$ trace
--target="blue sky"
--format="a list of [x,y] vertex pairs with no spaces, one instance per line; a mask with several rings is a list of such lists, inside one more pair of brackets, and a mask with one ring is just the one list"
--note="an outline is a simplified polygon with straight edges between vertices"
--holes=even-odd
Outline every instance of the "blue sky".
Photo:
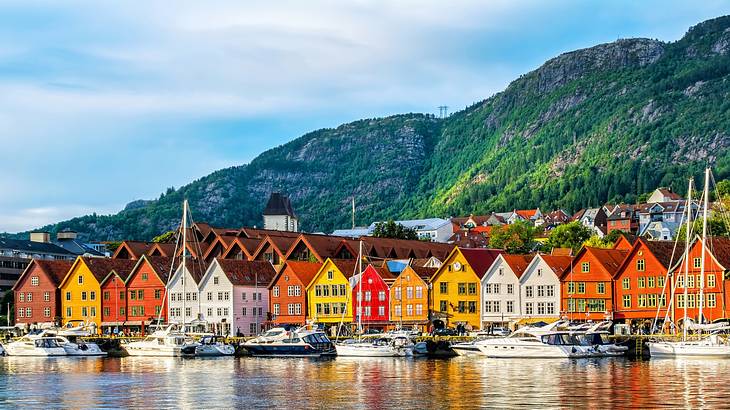
[[689,26],[730,12],[730,3],[723,1],[682,2],[664,1],[322,1],[260,2],[238,1],[110,2],[88,1],[9,1],[0,3],[0,231],[20,231],[91,212],[115,213],[131,200],[156,197],[168,186],[178,187],[215,170],[247,162],[261,152],[317,128],[332,127],[351,120],[407,112],[437,112],[440,104],[460,109],[504,89],[510,81],[562,52],[628,37],[650,37],[672,42],[682,36]]

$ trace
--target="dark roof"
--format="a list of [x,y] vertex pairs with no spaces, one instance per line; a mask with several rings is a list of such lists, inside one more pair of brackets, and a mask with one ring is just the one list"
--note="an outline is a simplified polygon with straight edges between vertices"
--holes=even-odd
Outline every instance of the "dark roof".
[[222,270],[234,286],[256,286],[267,287],[275,276],[276,272],[272,265],[267,261],[230,260],[218,258],[217,261]]
[[[57,287],[59,286],[73,264],[73,261],[69,260],[49,260],[33,259],[30,264],[23,273],[29,272],[33,265],[37,266],[42,271],[46,274],[51,282]],[[16,282],[16,285],[21,283],[20,277]],[[14,285],[13,289],[16,289]]]
[[292,208],[291,203],[288,197],[278,192],[272,193],[266,206],[263,212],[263,215],[287,215],[292,217],[296,217],[296,216]]
[[[723,237],[712,236],[707,238],[707,249],[715,258],[726,270],[730,269],[730,239]],[[700,238],[697,238],[696,243],[699,247],[701,243]]]
[[[188,258],[186,261],[186,268],[193,278],[196,284],[199,284],[206,271],[209,264],[201,259],[196,259]],[[176,262],[175,270],[179,269],[179,262]]]
[[55,254],[73,256],[75,254],[53,243],[41,242],[36,242],[28,240],[21,240],[4,238],[0,238],[0,249],[12,250],[29,253]]
[[161,256],[172,257],[175,251],[176,245],[175,243],[155,243],[150,246],[146,252],[148,256],[156,250],[160,252]]
[[[357,267],[357,260],[330,259],[331,261],[346,278],[350,278],[356,273],[355,271]],[[364,270],[366,266],[363,266],[363,272]]]
[[63,239],[52,242],[56,245],[76,255],[84,255],[103,256],[105,255],[90,247],[85,244],[74,239]]
[[113,258],[117,259],[122,249],[126,248],[130,254],[131,259],[138,259],[148,251],[153,245],[153,244],[149,242],[135,241],[123,241],[118,248],[114,253]]
[[163,284],[167,284],[169,277],[173,258],[158,256],[150,256],[144,255],[143,258],[151,267],[161,280]]
[[433,268],[411,265],[409,265],[408,267],[412,269],[417,275],[426,281],[428,281],[438,270],[438,268]]
[[100,284],[107,277],[109,273],[113,271],[125,282],[137,262],[138,261],[123,259],[97,258],[92,257],[83,257],[81,258],[92,274]]
[[459,248],[459,250],[474,271],[477,276],[481,279],[494,261],[500,254],[505,253],[501,250],[493,249],[465,249]]

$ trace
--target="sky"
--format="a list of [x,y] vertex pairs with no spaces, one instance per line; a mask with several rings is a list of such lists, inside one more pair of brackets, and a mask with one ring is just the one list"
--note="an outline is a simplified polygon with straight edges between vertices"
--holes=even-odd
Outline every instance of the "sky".
[[0,231],[19,232],[88,213],[115,214],[132,200],[155,198],[169,186],[179,187],[218,169],[249,162],[260,153],[313,130],[360,119],[410,112],[437,113],[440,104],[458,110],[504,89],[513,80],[560,53],[625,38],[644,37],[674,42],[698,22],[730,13],[730,1],[499,1],[239,1],[126,1],[122,2],[6,0],[0,3]]

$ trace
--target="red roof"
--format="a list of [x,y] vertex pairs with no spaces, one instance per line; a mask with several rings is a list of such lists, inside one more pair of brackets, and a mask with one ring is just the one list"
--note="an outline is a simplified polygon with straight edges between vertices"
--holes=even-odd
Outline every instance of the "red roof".
[[133,260],[123,259],[95,258],[85,257],[81,257],[82,260],[92,274],[100,284],[113,270],[123,281],[125,281],[138,261]]
[[574,257],[563,255],[539,255],[545,262],[553,271],[556,275],[560,276],[565,270],[569,268],[572,261]]
[[223,271],[234,286],[258,286],[267,287],[275,276],[276,272],[272,265],[267,261],[234,260],[217,258],[216,260]]
[[530,255],[502,254],[503,259],[512,270],[518,278],[520,278],[532,260],[534,256]]
[[[173,259],[171,258],[160,256],[150,256],[144,255],[142,259],[138,263],[130,274],[128,280],[136,270],[140,267],[142,263],[148,263],[152,269],[157,275],[163,284],[167,284],[169,277],[172,263]],[[143,258],[145,262],[141,262]]]
[[118,258],[121,251],[126,249],[132,259],[137,259],[144,255],[153,244],[149,242],[135,241],[123,241],[114,253],[113,258]]
[[297,277],[306,288],[314,278],[321,267],[323,263],[304,261],[291,261],[287,261],[283,268],[277,276],[281,275],[281,272],[287,271]]
[[499,255],[504,253],[504,251],[495,249],[467,248],[459,248],[460,251],[477,276],[481,279],[489,268]]
[[532,209],[530,210],[515,210],[514,212],[526,219],[530,219],[534,217],[536,214],[538,210],[536,209]]
[[[584,253],[590,253],[611,277],[614,277],[616,273],[622,264],[629,252],[626,250],[608,249],[593,247],[588,247],[584,246],[575,257],[576,261],[580,259]],[[570,272],[570,267],[563,271],[563,277]]]
[[13,288],[15,291],[17,285],[22,282],[20,279],[24,276],[26,272],[29,272],[32,266],[35,265],[48,276],[49,280],[57,287],[59,286],[70,269],[73,265],[73,261],[61,260],[49,260],[33,259],[21,276],[16,282]]

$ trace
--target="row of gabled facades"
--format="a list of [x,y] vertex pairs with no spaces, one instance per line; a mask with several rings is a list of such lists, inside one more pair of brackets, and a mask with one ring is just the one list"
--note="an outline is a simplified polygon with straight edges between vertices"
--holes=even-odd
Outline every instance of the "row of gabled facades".
[[[552,254],[508,255],[499,250],[454,247],[436,257],[441,248],[433,248],[428,258],[414,258],[413,248],[403,258],[393,257],[394,248],[406,247],[410,241],[388,240],[377,245],[372,237],[360,268],[356,256],[360,243],[347,245],[348,258],[341,258],[344,244],[332,245],[342,238],[321,239],[319,235],[298,234],[277,265],[268,257],[256,258],[277,243],[269,234],[259,239],[258,251],[244,258],[232,248],[250,238],[233,237],[224,248],[225,239],[215,237],[203,252],[201,245],[183,268],[172,262],[181,258],[167,245],[125,242],[113,259],[80,257],[73,261],[33,260],[14,288],[17,323],[42,326],[76,320],[93,322],[101,332],[116,328],[136,332],[157,321],[194,323],[216,333],[252,335],[271,325],[314,322],[331,326],[359,321],[372,328],[418,327],[425,331],[436,320],[475,329],[498,325],[514,325],[565,318],[576,320],[613,320],[682,319],[686,305],[688,316],[698,318],[701,240],[693,241],[688,255],[689,275],[684,275],[684,245],[622,235],[612,249],[584,247],[575,255],[556,249]],[[728,317],[730,302],[726,273],[730,264],[730,239],[709,237],[704,283],[704,316],[707,321]],[[210,259],[210,246],[222,245],[218,255]],[[158,255],[161,249],[170,253],[166,256]]]

